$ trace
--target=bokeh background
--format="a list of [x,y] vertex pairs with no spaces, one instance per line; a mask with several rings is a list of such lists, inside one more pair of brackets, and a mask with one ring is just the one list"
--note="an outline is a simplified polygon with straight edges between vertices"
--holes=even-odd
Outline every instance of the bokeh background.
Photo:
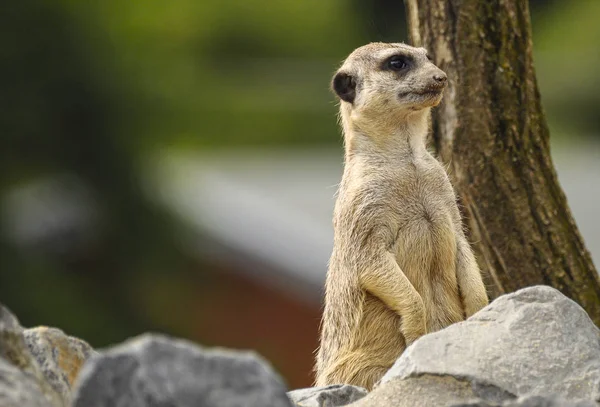
[[[165,332],[203,344],[256,350],[272,362],[292,388],[309,385],[320,314],[322,286],[332,242],[331,212],[342,163],[341,136],[336,124],[336,104],[327,87],[334,69],[351,50],[369,41],[407,41],[402,0],[252,1],[213,0],[127,1],[18,0],[4,4],[0,11],[0,300],[18,315],[23,325],[52,325],[87,340],[95,347],[108,346],[145,331]],[[544,105],[551,128],[554,160],[574,214],[597,265],[600,259],[600,83],[600,23],[600,0],[538,1],[531,1],[536,66]]]

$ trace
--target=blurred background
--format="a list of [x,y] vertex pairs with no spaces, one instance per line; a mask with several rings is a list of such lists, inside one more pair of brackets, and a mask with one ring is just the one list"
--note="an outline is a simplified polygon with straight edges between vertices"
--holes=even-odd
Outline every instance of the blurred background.
[[[272,362],[292,388],[310,385],[320,314],[322,286],[332,242],[331,213],[342,167],[341,135],[336,125],[336,102],[328,90],[330,77],[343,58],[356,47],[371,41],[407,41],[402,0],[250,1],[213,0],[127,1],[18,0],[4,4],[0,13],[0,301],[13,310],[25,326],[52,324],[101,348],[145,331],[165,332],[204,344],[256,350]],[[596,0],[531,1],[536,69],[552,135],[553,154],[563,188],[596,264],[600,262],[600,86],[598,41],[600,37],[600,2]]]

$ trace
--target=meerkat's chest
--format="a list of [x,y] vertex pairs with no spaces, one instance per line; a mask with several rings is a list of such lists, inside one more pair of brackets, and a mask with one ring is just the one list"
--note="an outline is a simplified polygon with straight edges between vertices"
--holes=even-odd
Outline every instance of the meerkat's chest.
[[455,220],[454,215],[457,211],[455,196],[449,180],[443,169],[438,165],[427,163],[422,168],[418,167],[403,171],[399,174],[397,187],[388,201],[390,205],[389,227],[396,232],[395,239],[393,245],[396,249],[397,259],[401,267],[412,268],[412,264],[420,269],[427,264],[435,262],[435,257],[440,255],[439,251],[444,250],[450,255],[455,252],[456,242]]
[[418,164],[398,172],[396,187],[390,189],[391,194],[389,201],[391,213],[398,228],[408,228],[412,226],[422,224],[432,226],[442,226],[450,221],[456,206],[456,201],[454,191],[446,174],[439,164],[432,164],[427,162],[419,166]]
[[[430,157],[420,161],[410,162],[391,168],[350,173],[342,182],[334,216],[334,229],[342,235],[350,229],[355,236],[365,235],[368,230],[382,230],[387,237],[389,247],[406,247],[411,246],[416,249],[429,247],[454,230],[453,223],[453,215],[457,209],[453,190],[445,171],[434,158]],[[417,255],[424,250],[417,250]]]

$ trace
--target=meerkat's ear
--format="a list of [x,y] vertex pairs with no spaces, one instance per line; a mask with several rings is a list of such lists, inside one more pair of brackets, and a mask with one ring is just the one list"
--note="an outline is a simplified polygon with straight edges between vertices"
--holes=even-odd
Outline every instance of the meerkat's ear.
[[332,88],[334,92],[338,95],[340,99],[353,104],[356,94],[356,82],[353,76],[348,74],[344,72],[338,72],[334,77],[332,83]]

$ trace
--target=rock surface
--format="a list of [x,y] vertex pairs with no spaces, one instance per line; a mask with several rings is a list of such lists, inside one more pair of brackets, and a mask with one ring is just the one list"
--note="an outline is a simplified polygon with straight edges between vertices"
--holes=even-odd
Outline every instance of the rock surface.
[[67,405],[65,401],[47,382],[38,364],[29,351],[23,335],[23,329],[20,325],[18,319],[6,308],[0,304],[0,407],[61,407]]
[[60,394],[66,406],[70,404],[72,387],[84,363],[95,351],[85,342],[77,338],[65,335],[61,330],[55,328],[41,327],[27,329],[23,332],[25,340],[30,352],[37,362],[46,380],[56,392]]
[[530,396],[528,397],[524,397],[517,400],[511,401],[501,404],[492,404],[485,402],[476,402],[456,404],[451,407],[596,407],[599,405],[592,401],[581,401],[579,402],[567,401],[561,398],[553,397]]
[[424,407],[438,407],[451,406],[465,401],[477,399],[468,382],[461,381],[449,376],[443,377],[425,375],[420,377],[413,377],[402,380],[393,380],[375,389],[365,397],[350,406],[355,407],[411,407],[415,406]]
[[216,349],[205,349],[190,342],[157,335],[144,335],[102,352],[95,352],[86,342],[66,335],[58,329],[42,327],[24,330],[14,315],[0,304],[0,407],[238,407],[292,407],[334,407],[343,406],[364,407],[585,407],[600,406],[600,330],[595,326],[581,307],[552,288],[539,286],[525,289],[501,297],[467,320],[421,338],[408,348],[372,392],[354,386],[340,385],[296,390],[287,393],[282,381],[266,362],[253,353]]
[[18,368],[14,365],[7,363],[5,359],[0,359],[0,406],[5,407],[38,407],[61,406],[56,399],[54,403],[44,393],[38,382],[28,374]]
[[91,358],[84,367],[76,384],[72,407],[115,407],[119,406],[138,407],[217,407],[288,407],[292,406],[282,382],[272,369],[260,358],[251,352],[239,352],[216,349],[206,350],[185,340],[177,340],[157,335],[143,335]]
[[331,386],[308,388],[295,390],[287,393],[292,402],[299,406],[306,407],[332,407],[345,406],[364,397],[368,393],[365,389],[360,387],[348,385],[331,385]]
[[[467,320],[421,338],[406,350],[374,391],[355,405],[362,406],[406,406],[413,405],[430,406],[447,406],[477,399],[496,405],[509,402],[516,397],[557,395],[567,401],[596,400],[600,399],[600,330],[595,326],[581,307],[553,288],[537,285],[498,298],[488,306]],[[403,394],[412,397],[417,393],[428,399],[412,404],[401,400]],[[396,403],[383,404],[386,397],[399,399]]]

